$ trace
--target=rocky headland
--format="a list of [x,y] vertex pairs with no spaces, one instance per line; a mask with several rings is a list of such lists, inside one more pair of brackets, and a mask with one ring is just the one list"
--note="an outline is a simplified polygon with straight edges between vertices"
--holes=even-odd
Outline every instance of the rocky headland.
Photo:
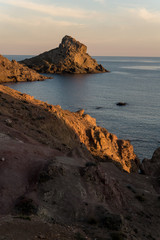
[[22,63],[35,70],[41,73],[74,73],[78,74],[93,73],[103,73],[108,71],[100,64],[101,65],[99,65],[96,60],[90,57],[87,53],[87,47],[83,44],[73,38],[69,36],[65,36],[62,40],[59,46],[59,47],[43,53],[35,57],[21,61],[21,63]]
[[[7,240],[36,239],[56,240],[69,239],[82,240],[86,239],[111,240],[119,239],[136,240],[160,239],[160,195],[159,173],[156,169],[159,163],[159,148],[154,154],[152,160],[145,160],[141,166],[132,146],[129,141],[119,139],[105,129],[96,125],[96,120],[82,110],[71,112],[35,99],[30,96],[0,85],[0,211],[0,238]],[[146,172],[153,161],[154,165],[150,171]],[[143,174],[138,174],[139,167],[143,170]]]
[[31,69],[24,65],[20,64],[14,60],[10,61],[6,58],[1,55],[0,56],[0,83],[11,82],[15,82],[32,81],[39,81],[49,78],[42,75],[41,75],[34,70]]

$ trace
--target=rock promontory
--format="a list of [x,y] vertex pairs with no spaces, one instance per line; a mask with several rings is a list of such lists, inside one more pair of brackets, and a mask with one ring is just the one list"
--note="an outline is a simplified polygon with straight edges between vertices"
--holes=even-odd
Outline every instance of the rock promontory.
[[31,69],[26,66],[24,66],[16,61],[14,60],[11,61],[4,57],[5,56],[0,55],[0,83],[9,82],[14,82],[31,81],[38,81],[43,80],[49,78],[42,75],[41,75],[34,70]]
[[59,46],[59,47],[43,53],[37,56],[22,61],[20,62],[35,70],[41,73],[75,73],[79,74],[88,73],[101,73],[108,72],[101,64],[99,65],[96,60],[90,57],[87,53],[87,47],[83,44],[73,38],[69,36],[65,36]]

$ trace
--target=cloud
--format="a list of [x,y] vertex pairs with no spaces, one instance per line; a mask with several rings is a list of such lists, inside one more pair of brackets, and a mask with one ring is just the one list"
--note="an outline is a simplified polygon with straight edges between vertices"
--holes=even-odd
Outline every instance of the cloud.
[[105,3],[105,0],[94,0],[92,1],[97,2],[101,4]]
[[153,23],[160,23],[160,12],[158,11],[150,11],[145,8],[140,8],[136,9],[128,9],[129,12],[132,13],[138,17],[148,22]]
[[[28,1],[12,0],[0,0],[0,3],[4,3],[5,4],[14,6],[18,7],[35,11],[50,15],[56,17],[64,17],[80,19],[85,19],[94,18],[98,15],[96,11],[89,11],[82,9],[75,8],[59,7],[55,5],[51,4],[50,5],[46,4],[39,4],[32,2]],[[104,1],[102,0],[95,0],[98,1]]]
[[43,17],[39,18],[35,17],[27,19],[27,22],[26,19],[19,17],[13,17],[7,14],[4,14],[0,13],[0,23],[7,23],[15,25],[15,24],[36,27],[44,25],[46,26],[46,24],[48,25],[52,25],[68,27],[71,26],[83,27],[86,25],[82,24],[81,24],[71,21],[54,20],[50,17]]

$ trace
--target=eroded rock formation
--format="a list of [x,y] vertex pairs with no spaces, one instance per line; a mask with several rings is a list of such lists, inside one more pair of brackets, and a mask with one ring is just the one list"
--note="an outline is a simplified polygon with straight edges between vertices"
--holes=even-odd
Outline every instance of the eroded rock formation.
[[44,76],[39,74],[35,71],[31,69],[26,66],[24,66],[21,64],[20,64],[14,60],[10,61],[6,58],[1,55],[0,56],[0,83],[9,82],[14,82],[31,81],[38,81],[43,80],[48,78]]
[[83,44],[73,38],[69,36],[65,36],[62,40],[61,45],[60,43],[59,47],[43,53],[35,57],[21,61],[21,63],[22,63],[35,70],[42,73],[99,73],[106,72],[108,71],[102,67],[104,66],[98,64],[96,60],[90,57],[87,53],[87,47]]

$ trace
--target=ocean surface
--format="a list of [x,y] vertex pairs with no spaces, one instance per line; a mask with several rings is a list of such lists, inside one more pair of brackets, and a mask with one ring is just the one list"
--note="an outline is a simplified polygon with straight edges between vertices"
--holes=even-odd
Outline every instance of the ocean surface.
[[[110,132],[114,133],[121,139],[129,139],[133,145],[135,152],[141,160],[144,158],[151,158],[154,150],[160,146],[160,58],[134,57],[93,57],[107,69],[110,70],[110,73],[79,75],[49,75],[55,77],[42,82],[30,82],[6,84],[5,85],[17,90],[31,95],[38,99],[42,100],[54,105],[58,104],[62,106],[63,109],[67,109],[71,111],[76,111],[84,107],[86,113],[97,119],[97,124],[104,127]],[[21,60],[26,58],[27,56],[18,56],[5,56],[9,59]],[[128,105],[120,107],[115,104],[118,102],[126,102]]]

